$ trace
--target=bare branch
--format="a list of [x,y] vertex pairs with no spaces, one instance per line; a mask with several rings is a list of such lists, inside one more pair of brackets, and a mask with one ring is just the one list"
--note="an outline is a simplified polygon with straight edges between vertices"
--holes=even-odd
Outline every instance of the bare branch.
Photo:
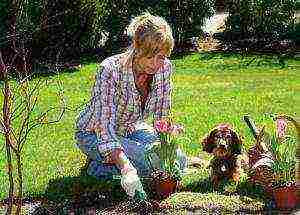
[[13,138],[11,141],[14,143],[10,145],[13,151],[16,152],[17,152],[18,148],[16,147],[18,146],[17,143],[17,138],[14,131],[13,130],[12,128],[11,133],[11,134]]
[[4,124],[1,116],[0,123],[0,133],[4,134],[5,130],[4,132],[5,127],[4,129]]
[[[39,126],[51,124],[58,123],[62,118],[65,112],[65,108],[64,110],[63,108],[58,118],[55,120],[47,122],[40,122],[33,124],[30,126],[28,126],[28,128],[25,133],[25,134],[21,140],[20,141],[20,142],[24,142],[26,140],[27,136],[30,132],[33,129]],[[49,109],[47,112],[51,111],[49,110],[53,110],[56,108],[51,108],[53,109]],[[46,113],[41,114],[44,116],[46,116]],[[21,151],[23,147],[23,144],[20,149]],[[42,116],[38,117],[41,119],[42,119]]]
[[[4,135],[5,133],[5,126],[3,121],[1,117],[0,122],[0,133]],[[11,133],[14,138],[15,140],[16,138],[14,137],[16,137],[12,129],[11,132]],[[14,151],[16,149],[13,144],[12,146],[11,144],[11,147]],[[2,150],[1,148],[0,150],[1,152],[4,148],[4,143],[3,146]]]
[[[26,105],[26,110],[24,114],[26,114],[23,119],[20,126],[20,130],[19,130],[17,143],[18,150],[20,150],[20,145],[22,144],[19,144],[23,142],[20,140],[22,139],[22,135],[24,131],[24,129],[26,129],[28,125],[29,117],[30,119],[30,113],[32,112],[28,112],[28,102]],[[24,140],[25,142],[25,139]]]
[[[36,97],[33,103],[33,104],[31,108],[29,103],[29,106],[26,106],[27,112],[26,111],[27,115],[27,117],[26,115],[22,123],[21,124],[21,130],[19,131],[18,140],[18,149],[21,150],[22,150],[23,147],[22,144],[23,143],[25,142],[27,135],[27,131],[28,129],[30,116],[33,111],[35,106],[36,106],[38,99],[38,97]],[[26,131],[24,136],[26,137],[22,138],[22,135],[25,127]]]
[[[38,89],[40,89],[41,86],[44,82],[45,84],[45,80],[43,83],[41,79],[38,79],[38,81],[35,85],[33,89],[29,92],[28,99],[30,100],[31,98]],[[16,113],[18,110],[23,104],[23,102],[20,102],[20,103],[14,110],[12,114],[13,116],[12,120],[14,120],[19,117],[20,117],[20,116],[26,108],[25,106],[17,115]],[[21,86],[24,81],[28,79],[23,79],[20,83],[19,87],[20,86]],[[27,77],[29,77],[28,75]],[[36,103],[35,101],[34,103]],[[34,105],[35,107],[35,104]]]
[[[62,118],[66,110],[66,102],[63,96],[62,84],[61,83],[60,78],[58,81],[59,93],[61,100],[62,107],[60,108],[51,108],[46,111],[43,113],[36,119],[34,120],[38,123],[34,123],[29,126],[30,121],[27,121],[26,127],[26,131],[23,133],[25,133],[22,138],[19,139],[20,146],[20,150],[22,150],[23,146],[24,145],[20,143],[26,142],[25,141],[27,137],[27,136],[33,128],[37,128],[35,127],[48,124],[53,124],[59,122]],[[43,122],[42,119],[51,111],[56,109],[60,109],[61,111],[57,119],[52,121],[47,122]],[[29,113],[33,113],[32,112],[37,100],[35,100],[35,103],[29,111]]]

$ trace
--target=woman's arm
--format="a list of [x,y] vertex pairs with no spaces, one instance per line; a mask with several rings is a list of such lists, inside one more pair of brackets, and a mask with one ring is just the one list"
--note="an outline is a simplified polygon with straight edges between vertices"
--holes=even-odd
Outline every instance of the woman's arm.
[[101,140],[101,143],[97,146],[100,154],[104,157],[108,159],[114,150],[122,150],[120,142],[116,134],[116,120],[117,106],[115,98],[117,87],[117,82],[116,77],[114,77],[112,64],[103,62],[101,69],[96,76],[96,81],[92,93],[92,97],[94,108],[93,107],[94,112],[95,128],[94,128],[98,136]]
[[154,91],[155,101],[156,101],[152,108],[153,108],[153,111],[155,120],[161,119],[162,118],[167,117],[170,115],[171,107],[171,99],[172,87],[171,83],[172,65],[170,61],[166,59],[166,62],[161,73],[160,73],[158,77],[157,84],[156,82],[153,89]]

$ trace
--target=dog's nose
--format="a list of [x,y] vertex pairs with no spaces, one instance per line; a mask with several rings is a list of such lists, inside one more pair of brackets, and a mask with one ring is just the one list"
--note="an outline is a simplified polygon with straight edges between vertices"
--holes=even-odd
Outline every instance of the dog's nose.
[[225,147],[223,148],[227,148],[227,144],[226,140],[222,139],[219,139],[218,143],[219,145]]

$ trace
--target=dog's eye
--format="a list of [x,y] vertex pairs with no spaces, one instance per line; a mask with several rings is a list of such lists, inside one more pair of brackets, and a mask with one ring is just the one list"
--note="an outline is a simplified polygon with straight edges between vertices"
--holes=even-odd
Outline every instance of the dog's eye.
[[230,134],[226,134],[226,138],[231,138],[231,134],[229,133]]

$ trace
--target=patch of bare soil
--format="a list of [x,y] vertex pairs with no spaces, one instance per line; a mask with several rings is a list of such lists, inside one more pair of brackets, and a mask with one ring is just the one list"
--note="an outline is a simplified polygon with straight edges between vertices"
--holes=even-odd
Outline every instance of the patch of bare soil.
[[[23,207],[23,214],[38,215],[78,215],[95,215],[97,214],[106,215],[137,214],[202,214],[267,214],[298,214],[299,210],[278,211],[274,210],[264,210],[263,208],[257,209],[241,205],[241,207],[234,210],[235,211],[230,211],[216,202],[212,202],[208,205],[194,202],[187,203],[184,201],[177,201],[176,204],[171,203],[172,198],[161,201],[152,200],[148,202],[139,203],[135,202],[130,199],[125,199],[117,201],[110,198],[109,194],[95,193],[81,195],[81,198],[76,200],[65,200],[61,202],[51,202],[44,199],[24,199]],[[5,214],[5,201],[0,206],[0,214]],[[173,195],[186,195],[184,192],[183,194],[177,193]],[[192,192],[190,196],[194,196]]]

